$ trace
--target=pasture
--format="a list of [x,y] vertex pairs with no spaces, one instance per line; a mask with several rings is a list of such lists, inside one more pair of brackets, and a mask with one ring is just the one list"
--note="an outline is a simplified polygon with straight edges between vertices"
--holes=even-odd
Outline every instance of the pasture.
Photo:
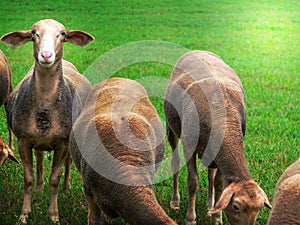
[[[145,86],[164,124],[163,103],[164,85],[171,72],[174,62],[187,50],[204,50],[213,52],[220,56],[240,77],[245,91],[247,111],[247,128],[244,145],[247,162],[254,180],[263,188],[271,203],[276,183],[283,171],[300,156],[300,101],[299,94],[300,80],[299,75],[300,37],[300,2],[295,0],[284,1],[280,0],[251,1],[239,0],[195,1],[184,1],[156,0],[143,2],[136,0],[128,2],[118,0],[112,1],[105,0],[101,1],[86,0],[72,1],[46,1],[42,3],[26,0],[21,2],[2,0],[0,4],[0,36],[8,32],[31,29],[31,25],[41,19],[52,18],[64,24],[67,29],[86,31],[95,37],[95,41],[84,48],[66,43],[64,49],[64,59],[70,61],[95,84],[110,76],[125,77],[136,80]],[[0,224],[5,225],[14,224],[17,220],[22,207],[23,193],[23,168],[8,159],[0,169]],[[59,192],[59,211],[61,224],[87,224],[87,204],[84,198],[81,178],[73,164],[71,174],[71,188],[67,194]],[[172,212],[169,207],[171,196],[171,177],[167,170],[167,162],[161,170],[163,175],[158,174],[158,182],[154,186],[156,197],[168,215],[180,224],[184,224],[187,205],[187,177],[186,168],[182,168],[180,175],[181,212]],[[34,61],[31,43],[15,48],[0,43],[0,49],[6,54],[12,70],[14,87],[22,80]],[[47,210],[49,202],[48,180],[51,169],[52,152],[45,154],[45,188],[43,193],[33,191],[32,212],[29,219],[29,224],[42,225],[47,224]],[[205,217],[206,212],[207,184],[206,171],[199,163],[199,175],[200,183],[197,198],[197,224],[210,224]],[[0,134],[7,143],[8,137],[4,106],[0,112]],[[258,216],[257,224],[265,224],[269,214],[269,209],[263,209]],[[167,145],[165,158],[170,157],[170,147]],[[112,224],[125,224],[123,220],[118,219]],[[19,158],[15,139],[15,155]]]

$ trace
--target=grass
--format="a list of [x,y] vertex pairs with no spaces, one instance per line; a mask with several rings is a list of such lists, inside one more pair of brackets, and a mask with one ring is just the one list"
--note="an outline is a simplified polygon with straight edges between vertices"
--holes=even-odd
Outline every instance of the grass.
[[[245,141],[245,153],[252,176],[263,188],[271,200],[276,183],[285,168],[299,157],[300,120],[299,97],[299,89],[300,21],[299,17],[300,5],[296,0],[284,1],[280,0],[250,1],[241,0],[187,1],[156,0],[145,2],[134,0],[127,2],[119,0],[113,1],[97,1],[89,0],[73,2],[69,1],[38,2],[25,0],[21,2],[2,0],[0,4],[0,35],[13,31],[30,29],[32,24],[41,19],[52,18],[64,23],[66,28],[83,30],[93,35],[97,39],[84,49],[67,43],[64,50],[64,58],[74,63],[79,71],[89,76],[89,66],[98,59],[116,48],[123,49],[125,45],[131,43],[136,47],[138,42],[148,40],[172,43],[171,45],[182,46],[184,49],[152,49],[152,56],[157,57],[155,61],[143,61],[139,59],[152,59],[147,47],[141,52],[139,48],[131,49],[137,58],[130,61],[131,54],[118,58],[105,59],[106,66],[116,62],[117,70],[114,76],[126,77],[140,81],[152,95],[151,99],[164,122],[162,94],[165,82],[172,70],[172,65],[185,49],[198,49],[214,52],[222,57],[224,61],[232,67],[241,78],[246,93],[247,115],[247,129]],[[23,190],[23,170],[21,165],[15,165],[12,161],[7,161],[0,169],[0,224],[15,224],[21,210]],[[66,194],[59,193],[59,205],[61,224],[86,224],[87,206],[82,193],[82,184],[80,176],[73,165],[70,191]],[[33,62],[32,45],[28,44],[17,48],[8,47],[1,43],[0,48],[8,57],[13,73],[13,87],[19,83]],[[184,167],[180,174],[182,202],[180,213],[174,213],[169,208],[171,193],[171,178],[165,179],[154,186],[158,200],[169,215],[183,225],[187,206],[186,171]],[[47,224],[46,218],[49,199],[47,181],[44,193],[33,193],[32,211],[28,224]],[[200,168],[200,185],[197,198],[197,224],[210,224],[205,218],[205,209],[207,189],[206,171]],[[3,106],[0,112],[0,134],[6,141],[8,135]],[[52,154],[48,152],[45,162],[46,179],[49,178]],[[257,224],[266,224],[269,212],[265,209],[259,215]],[[92,78],[95,83],[108,75],[103,75],[101,68]],[[170,148],[167,146],[166,157],[170,155]],[[123,224],[123,220],[118,220],[113,224]]]

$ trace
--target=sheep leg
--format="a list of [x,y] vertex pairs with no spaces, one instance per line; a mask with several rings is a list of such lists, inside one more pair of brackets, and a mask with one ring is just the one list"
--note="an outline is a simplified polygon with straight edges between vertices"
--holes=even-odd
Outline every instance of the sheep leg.
[[[217,170],[218,169],[208,168],[208,191],[207,206],[206,204],[207,211],[208,211],[214,207],[215,199],[215,192],[214,183],[215,177]],[[208,215],[206,216],[209,218],[212,216]]]
[[54,155],[52,165],[52,171],[50,177],[49,185],[50,191],[50,203],[49,207],[48,212],[50,218],[55,224],[59,224],[58,206],[57,202],[58,196],[58,189],[60,177],[62,166],[68,153],[68,150],[67,143],[62,143],[60,147],[59,145],[58,148],[54,150]]
[[167,137],[169,142],[172,149],[172,157],[171,161],[173,177],[172,196],[172,201],[171,199],[170,205],[171,209],[175,210],[179,210],[180,208],[180,198],[178,180],[178,175],[179,171],[180,159],[178,149],[178,139],[174,133],[173,133],[169,127],[168,125],[167,127]]
[[70,172],[72,161],[71,155],[69,151],[66,158],[66,159],[64,163],[65,168],[64,179],[63,188],[63,192],[65,192],[65,194],[68,190],[70,185]]
[[196,194],[198,186],[199,181],[198,179],[198,175],[196,165],[196,154],[194,153],[187,163],[188,175],[188,188],[189,196],[188,205],[188,209],[186,217],[186,225],[190,225],[195,224],[196,214],[195,210],[196,198]]
[[89,196],[90,195],[85,194],[86,199],[88,203],[88,225],[103,225],[103,222],[101,218],[101,210],[97,205],[93,197]]
[[15,224],[27,224],[27,221],[28,215],[31,211],[31,203],[32,191],[34,182],[33,169],[33,161],[32,150],[31,146],[26,144],[26,142],[21,139],[18,142],[18,146],[20,157],[23,163],[24,171],[24,192],[23,203],[21,213],[18,222]]
[[9,136],[9,146],[13,151],[14,149],[14,140],[13,136],[14,136],[12,129],[8,126]]
[[[214,185],[215,189],[215,202],[218,202],[222,194],[223,190],[223,177],[220,169],[217,169],[217,172],[216,172]],[[222,211],[219,212],[214,214],[212,214],[212,221],[214,225],[219,225],[223,224],[222,219]]]
[[44,187],[44,180],[43,167],[44,153],[41,151],[35,151],[36,161],[37,178],[36,183],[36,190],[38,191],[42,191]]

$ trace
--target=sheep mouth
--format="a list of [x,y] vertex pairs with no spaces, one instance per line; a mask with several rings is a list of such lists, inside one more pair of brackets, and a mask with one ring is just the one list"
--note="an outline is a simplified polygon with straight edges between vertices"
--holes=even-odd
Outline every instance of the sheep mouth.
[[40,65],[44,67],[50,67],[52,65],[54,61],[39,61]]

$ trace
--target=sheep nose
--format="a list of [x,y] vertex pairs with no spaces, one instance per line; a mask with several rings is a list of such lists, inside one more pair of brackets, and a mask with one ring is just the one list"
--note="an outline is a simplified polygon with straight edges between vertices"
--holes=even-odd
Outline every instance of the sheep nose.
[[44,51],[41,55],[43,59],[44,59],[47,63],[52,56],[52,53],[49,51]]

